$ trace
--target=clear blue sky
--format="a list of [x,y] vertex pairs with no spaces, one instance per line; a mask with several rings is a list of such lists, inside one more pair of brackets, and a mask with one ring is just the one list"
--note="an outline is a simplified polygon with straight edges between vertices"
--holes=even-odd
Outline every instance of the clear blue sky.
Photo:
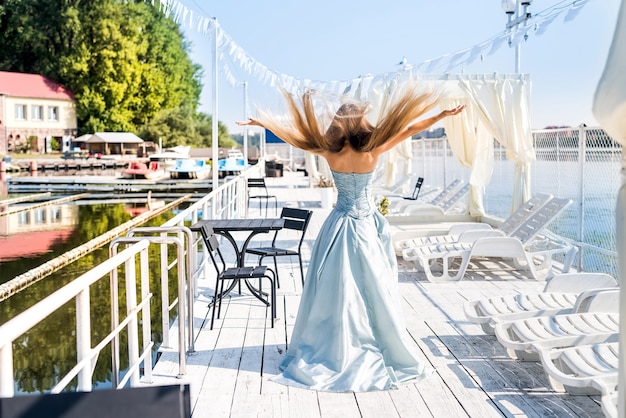
[[[189,9],[205,17],[217,17],[222,28],[254,59],[275,71],[303,79],[326,80],[347,80],[363,74],[378,74],[397,70],[399,61],[405,56],[413,64],[471,47],[495,36],[505,29],[506,17],[501,7],[501,0],[389,0],[383,1],[361,0],[328,0],[306,1],[282,0],[179,0]],[[537,129],[550,125],[598,125],[591,112],[593,96],[604,66],[611,41],[619,7],[619,0],[590,0],[572,22],[564,22],[563,14],[550,24],[542,35],[529,37],[521,46],[521,71],[532,76],[532,128]],[[184,32],[191,45],[191,59],[202,66],[204,70],[201,110],[213,114],[211,94],[212,87],[211,42],[210,37],[185,26]],[[241,133],[242,129],[234,124],[243,118],[243,88],[230,86],[220,73],[218,119],[227,125],[231,133]],[[515,73],[515,49],[504,45],[496,52],[463,68],[464,73]],[[278,98],[253,77],[247,76],[249,108],[275,106]],[[534,15],[556,4],[567,4],[572,1],[548,0],[534,0],[529,9]]]

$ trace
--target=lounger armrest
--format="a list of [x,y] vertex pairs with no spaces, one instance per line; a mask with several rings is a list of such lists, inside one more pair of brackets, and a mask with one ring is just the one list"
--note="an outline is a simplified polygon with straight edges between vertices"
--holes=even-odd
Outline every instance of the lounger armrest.
[[580,294],[573,309],[574,312],[619,312],[620,289],[617,287],[612,288],[598,289],[585,291]]
[[451,227],[448,232],[448,235],[460,235],[466,231],[481,230],[489,230],[494,229],[489,224],[477,222],[471,222],[467,223],[456,224]]
[[618,282],[610,275],[603,273],[566,273],[556,275],[547,281],[544,292],[551,292],[580,293],[587,290],[616,287]]
[[479,316],[477,310],[476,306],[480,303],[480,300],[475,300],[471,301],[466,301],[464,304],[464,310],[466,318],[472,322],[477,323],[486,323],[490,322],[491,318],[487,316]]

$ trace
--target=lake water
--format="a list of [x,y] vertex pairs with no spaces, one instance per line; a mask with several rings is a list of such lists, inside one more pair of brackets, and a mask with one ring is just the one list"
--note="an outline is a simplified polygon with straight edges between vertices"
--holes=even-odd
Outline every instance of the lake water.
[[[22,235],[30,235],[35,240],[46,241],[47,246],[44,251],[34,245],[22,247],[23,251],[13,251],[10,258],[0,258],[0,283],[6,282],[128,221],[139,207],[127,203],[83,205],[69,204],[47,209],[47,216],[38,215],[37,211],[22,214],[20,222],[27,221],[35,225]],[[14,346],[16,393],[37,392],[47,392],[57,383],[58,377],[71,369],[76,362],[75,321],[75,305],[72,301],[63,309],[56,312],[15,342]],[[7,321],[72,280],[109,258],[109,246],[105,245],[36,283],[0,302],[0,324]],[[101,336],[109,332],[110,326],[110,290],[106,279],[91,287],[92,330]],[[94,379],[97,387],[110,387],[110,352],[107,348],[99,357],[94,373]],[[7,247],[14,247],[20,233],[0,237],[0,253],[8,253]],[[162,328],[160,318],[152,319],[153,341],[162,341]],[[173,212],[166,212],[147,222],[147,226],[160,226],[173,216]],[[160,298],[151,298],[152,312],[160,312]],[[151,276],[151,288],[160,293],[160,279]],[[172,279],[169,291],[171,300],[176,297],[176,281]],[[154,250],[150,255],[150,262],[158,262],[158,254]],[[49,229],[51,223],[53,227],[56,219],[57,227],[66,232],[60,234],[59,230]],[[56,239],[48,239],[48,232],[56,233]],[[126,347],[125,342],[121,343],[122,350]],[[29,248],[37,248],[34,254]],[[76,381],[69,386],[74,389]],[[172,321],[177,312],[172,312]],[[123,353],[121,359],[127,358]]]

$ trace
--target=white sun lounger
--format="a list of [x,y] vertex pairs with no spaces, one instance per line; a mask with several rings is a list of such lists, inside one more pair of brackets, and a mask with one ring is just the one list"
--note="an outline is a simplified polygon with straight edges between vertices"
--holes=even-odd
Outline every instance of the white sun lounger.
[[[567,273],[576,253],[575,247],[563,241],[557,241],[549,237],[538,239],[544,228],[572,203],[570,199],[553,198],[532,215],[509,236],[502,236],[498,231],[468,231],[463,235],[466,240],[453,243],[408,248],[402,251],[402,256],[405,260],[414,262],[418,268],[423,269],[429,281],[446,281],[462,279],[472,257],[500,257],[513,259],[516,268],[529,270],[531,276],[536,279],[545,279],[551,275],[552,256],[557,253],[567,253],[563,271]],[[456,274],[452,275],[449,270],[454,259],[460,259],[460,265]],[[439,264],[442,268],[442,275],[436,275],[432,272]],[[548,273],[544,276],[540,276],[536,270],[547,269]],[[534,263],[536,258],[542,261],[538,264]]]
[[[545,205],[554,196],[544,193],[537,193],[500,224],[497,228],[492,228],[489,224],[483,223],[461,223],[452,226],[445,235],[437,235],[422,237],[403,239],[394,243],[395,250],[397,255],[401,255],[403,249],[419,246],[450,243],[462,241],[467,242],[467,238],[462,236],[466,231],[489,230],[494,230],[499,232],[503,236],[509,236],[518,228],[519,228],[528,217]],[[481,237],[479,233],[477,237]]]
[[604,289],[597,292],[587,304],[587,311],[570,314],[535,317],[496,323],[494,329],[498,341],[506,348],[509,355],[513,358],[535,361],[539,359],[538,351],[554,348],[562,348],[579,345],[618,341],[619,333],[619,288],[614,289]]
[[581,345],[559,349],[541,350],[539,354],[545,372],[553,389],[559,392],[567,392],[574,395],[607,395],[615,391],[618,381],[619,360],[618,341],[597,344]]
[[394,203],[390,208],[390,213],[397,215],[404,214],[406,208],[410,206],[414,207],[418,206],[425,207],[435,207],[444,203],[452,197],[463,182],[459,179],[456,179],[449,184],[438,194],[433,198],[429,200],[424,200],[420,198],[415,201],[411,200],[405,200],[403,199]]
[[442,216],[452,211],[455,206],[461,202],[469,194],[470,184],[465,184],[449,197],[435,204],[429,204],[409,203],[404,208],[403,215],[412,216]]
[[617,282],[612,276],[602,273],[596,273],[577,272],[573,273],[557,274],[546,282],[543,292],[537,293],[509,295],[466,301],[464,305],[465,316],[470,321],[481,325],[484,332],[488,334],[494,334],[494,326],[497,322],[514,320],[537,316],[542,316],[581,312],[587,310],[587,304],[599,289],[617,287]]

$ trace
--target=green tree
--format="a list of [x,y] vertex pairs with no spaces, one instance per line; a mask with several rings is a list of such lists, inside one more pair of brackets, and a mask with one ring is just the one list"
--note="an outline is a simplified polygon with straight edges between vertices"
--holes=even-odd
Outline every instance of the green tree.
[[142,1],[92,0],[88,2],[77,0],[14,0],[0,2],[0,42],[2,49],[0,56],[0,69],[4,70],[44,74],[65,86],[75,93],[79,132],[86,133],[106,130],[137,132],[140,127],[164,109],[174,109],[186,104],[195,114],[201,89],[201,68],[191,62],[188,56],[189,45],[184,39],[177,24],[162,14],[157,8]]
[[[212,146],[212,116],[202,113],[194,114],[189,107],[183,106],[175,109],[167,109],[159,112],[153,120],[143,126],[139,134],[144,140],[151,141],[158,143],[160,138],[164,147],[172,147],[178,145],[189,145],[195,147],[208,147]],[[218,121],[218,146],[228,148],[236,146],[236,142],[231,138],[225,125]]]

